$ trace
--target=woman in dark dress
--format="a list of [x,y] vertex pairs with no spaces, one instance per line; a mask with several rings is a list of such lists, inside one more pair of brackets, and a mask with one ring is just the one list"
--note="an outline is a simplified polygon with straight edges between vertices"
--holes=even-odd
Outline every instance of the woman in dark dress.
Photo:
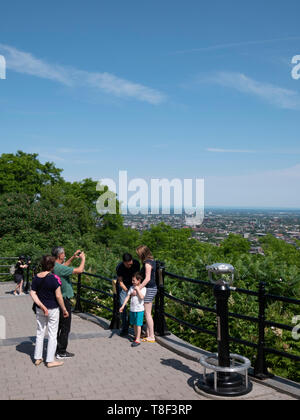
[[[24,295],[23,291],[24,273],[24,268],[25,270],[28,266],[25,261],[26,257],[22,255],[23,256],[19,256],[17,263],[16,262],[14,277],[15,283],[17,283],[17,285],[13,293],[16,297],[19,293],[19,295]],[[17,292],[18,290],[18,294]]]

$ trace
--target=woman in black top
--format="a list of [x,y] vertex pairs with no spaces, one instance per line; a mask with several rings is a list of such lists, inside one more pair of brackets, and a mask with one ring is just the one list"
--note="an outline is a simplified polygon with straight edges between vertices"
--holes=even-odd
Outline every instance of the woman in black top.
[[17,284],[17,285],[13,293],[16,297],[18,295],[17,292],[18,288],[19,290],[19,295],[24,295],[23,291],[24,273],[24,268],[25,270],[28,266],[25,261],[26,257],[22,255],[23,256],[19,256],[17,263],[15,267],[14,279]]
[[58,362],[54,360],[57,346],[57,334],[58,330],[60,313],[59,306],[60,306],[64,319],[70,316],[65,306],[61,291],[61,282],[59,277],[53,274],[53,270],[55,265],[55,258],[46,254],[42,259],[41,264],[43,271],[37,274],[33,279],[30,294],[37,307],[36,311],[37,329],[36,343],[34,356],[35,360],[35,365],[39,366],[43,361],[42,357],[46,328],[48,328],[48,337],[47,356],[46,363],[49,368],[63,365],[63,362]]
[[141,245],[135,250],[140,259],[143,265],[141,272],[143,276],[144,280],[141,284],[140,288],[146,287],[147,289],[146,295],[144,301],[145,313],[147,332],[147,337],[142,341],[151,342],[155,342],[154,329],[154,324],[152,316],[152,303],[157,293],[157,288],[155,276],[156,276],[156,262],[153,257],[149,248],[145,245]]

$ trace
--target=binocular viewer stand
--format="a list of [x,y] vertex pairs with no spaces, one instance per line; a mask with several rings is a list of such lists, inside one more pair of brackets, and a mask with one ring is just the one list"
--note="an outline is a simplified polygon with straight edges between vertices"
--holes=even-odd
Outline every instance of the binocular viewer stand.
[[[233,282],[234,271],[234,267],[229,264],[214,264],[214,265],[206,267],[209,273],[210,280],[214,283],[214,295],[216,299],[217,325],[217,333],[218,353],[207,356],[200,357],[200,363],[204,368],[203,380],[198,381],[197,387],[204,392],[215,395],[232,397],[244,395],[248,393],[252,390],[252,384],[248,379],[248,370],[251,364],[249,360],[245,357],[230,353],[229,348],[228,304],[228,300],[230,296],[230,288],[229,283]],[[206,369],[212,369],[213,373],[206,375]],[[214,280],[214,275],[221,275],[221,278]],[[231,281],[227,281],[228,275],[231,276]]]

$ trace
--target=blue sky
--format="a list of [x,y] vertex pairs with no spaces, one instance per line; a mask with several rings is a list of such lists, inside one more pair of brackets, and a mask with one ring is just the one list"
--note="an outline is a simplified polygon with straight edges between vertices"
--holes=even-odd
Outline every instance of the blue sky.
[[0,80],[0,130],[1,154],[21,150],[29,153],[38,152],[41,161],[51,161],[64,170],[63,177],[68,180],[112,178],[117,180],[119,170],[127,170],[129,178],[205,179],[205,206],[300,207],[300,81],[291,77],[293,55],[300,55],[299,0],[254,2],[230,1],[169,0],[159,1],[60,1],[44,2],[32,0],[22,1],[12,0],[1,5],[0,37],[0,53],[6,60],[6,80]]

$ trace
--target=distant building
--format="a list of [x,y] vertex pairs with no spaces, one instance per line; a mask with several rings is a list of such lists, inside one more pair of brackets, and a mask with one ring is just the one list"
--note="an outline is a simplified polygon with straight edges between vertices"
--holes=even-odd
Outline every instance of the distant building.
[[250,252],[249,250],[250,254],[257,254],[265,256],[263,255],[265,255],[263,250],[262,247],[251,247]]

